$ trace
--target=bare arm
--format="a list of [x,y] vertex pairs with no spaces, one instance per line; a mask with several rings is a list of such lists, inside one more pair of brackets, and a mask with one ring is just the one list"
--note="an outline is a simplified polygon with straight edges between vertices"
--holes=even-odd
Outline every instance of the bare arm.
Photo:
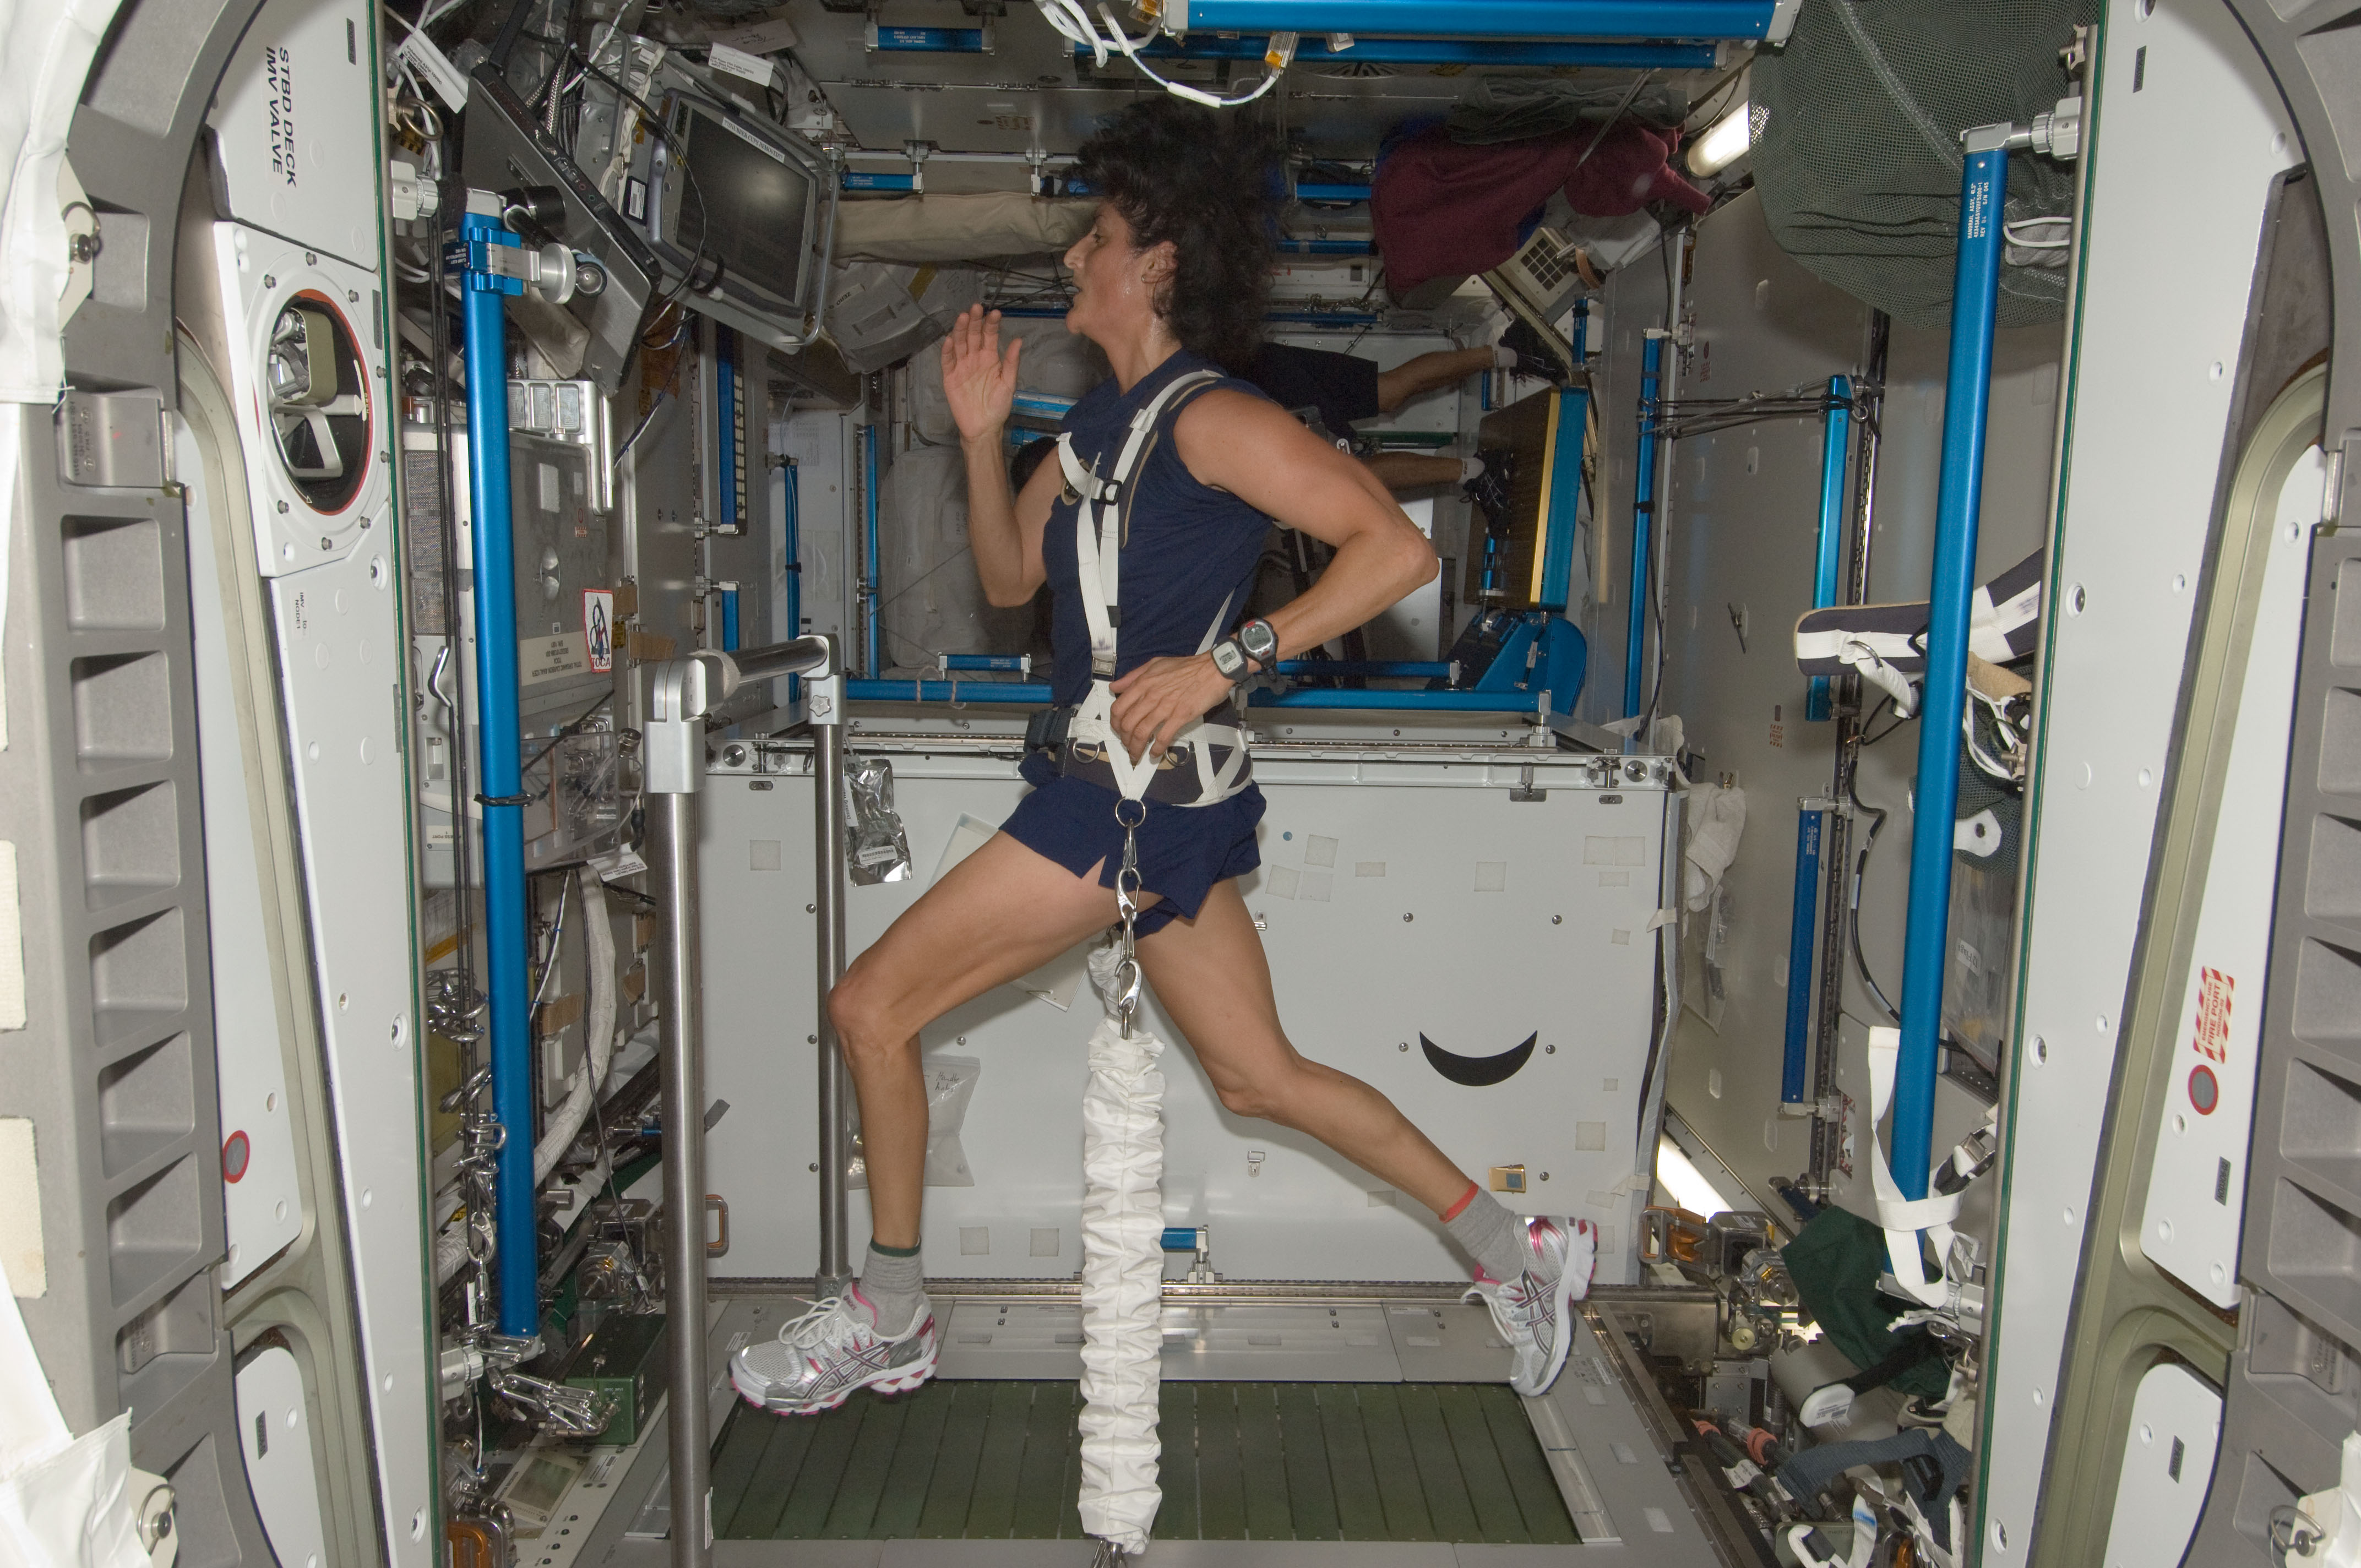
[[1004,356],[999,345],[999,313],[985,313],[977,305],[960,316],[941,347],[946,395],[961,434],[968,484],[970,542],[987,601],[997,608],[1027,604],[1047,578],[1040,544],[1052,500],[1062,479],[1055,463],[1042,463],[1021,495],[1012,495],[1006,469],[1005,427],[1015,391],[1021,339],[1010,342]]
[[[1175,427],[1176,449],[1192,476],[1333,546],[1337,554],[1312,589],[1269,615],[1281,658],[1331,640],[1365,623],[1434,576],[1439,566],[1433,551],[1367,467],[1326,444],[1267,400],[1238,392],[1208,392],[1184,410]],[[1230,687],[1208,656],[1155,659],[1115,683],[1115,725],[1136,757],[1162,751],[1180,729],[1214,705]]]

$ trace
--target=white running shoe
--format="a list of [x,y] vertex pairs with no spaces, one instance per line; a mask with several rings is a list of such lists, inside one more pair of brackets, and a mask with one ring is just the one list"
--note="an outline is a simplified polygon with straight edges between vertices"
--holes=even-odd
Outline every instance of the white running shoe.
[[1570,1305],[1587,1296],[1595,1264],[1596,1231],[1587,1221],[1543,1216],[1524,1221],[1530,1260],[1514,1281],[1493,1281],[1479,1266],[1476,1281],[1463,1299],[1481,1299],[1488,1307],[1499,1332],[1514,1352],[1510,1387],[1520,1395],[1537,1396],[1549,1388],[1564,1366],[1570,1341]]
[[730,1358],[733,1387],[752,1405],[779,1414],[817,1414],[840,1407],[854,1389],[866,1386],[888,1394],[915,1389],[933,1376],[937,1362],[937,1332],[930,1303],[922,1298],[909,1327],[895,1336],[877,1332],[874,1310],[855,1283],[843,1297],[828,1297],[781,1328],[774,1340],[744,1346]]

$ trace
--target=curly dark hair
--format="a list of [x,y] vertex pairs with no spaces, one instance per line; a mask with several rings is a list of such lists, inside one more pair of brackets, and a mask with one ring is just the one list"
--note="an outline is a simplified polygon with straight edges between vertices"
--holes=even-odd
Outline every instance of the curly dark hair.
[[1259,347],[1271,266],[1271,194],[1277,151],[1267,137],[1237,113],[1223,114],[1167,95],[1134,103],[1104,124],[1081,148],[1073,174],[1100,200],[1113,203],[1130,226],[1138,248],[1173,241],[1177,267],[1155,302],[1182,345],[1238,373],[1249,367]]

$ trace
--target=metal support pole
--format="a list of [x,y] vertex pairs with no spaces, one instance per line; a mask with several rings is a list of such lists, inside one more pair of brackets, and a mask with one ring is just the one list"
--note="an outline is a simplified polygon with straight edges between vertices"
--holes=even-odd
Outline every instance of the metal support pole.
[[[1816,1106],[1836,1093],[1838,1037],[1850,938],[1851,817],[1850,810],[1861,737],[1859,674],[1849,671],[1836,681],[1835,758],[1829,796],[1838,807],[1828,815],[1823,840],[1825,876],[1812,1095]],[[1874,532],[1874,498],[1884,381],[1889,359],[1891,323],[1883,312],[1872,312],[1864,358],[1865,375],[1854,393],[1857,435],[1851,521],[1842,603],[1867,602],[1871,549]],[[1847,1131],[1841,1118],[1823,1118],[1816,1125],[1809,1175],[1812,1196],[1818,1199],[1839,1161]]]
[[832,645],[822,639],[803,639],[749,651],[739,658],[712,651],[649,666],[644,738],[647,855],[660,922],[655,981],[660,1017],[662,1148],[665,1236],[671,1560],[675,1568],[708,1568],[711,1552],[704,1168],[705,1100],[702,1082],[701,968],[697,800],[705,768],[705,717],[745,681],[817,670],[826,674],[812,685],[815,694],[834,685]]
[[661,913],[662,927],[656,978],[662,1057],[663,1187],[666,1239],[665,1285],[668,1328],[668,1445],[672,1530],[671,1561],[675,1568],[705,1568],[710,1558],[708,1408],[706,1359],[707,1266],[704,1228],[704,1101],[701,1069],[701,964],[697,875],[698,808],[693,786],[679,793],[647,793],[646,854]]
[[1946,960],[1967,649],[1972,597],[2001,250],[2009,125],[1971,129],[1963,138],[1965,153],[1915,802],[1900,1036],[1893,1118],[1892,1168],[1905,1199],[1923,1199],[1927,1188]]
[[1812,1012],[1817,904],[1819,889],[1824,819],[1822,811],[1808,804],[1799,809],[1796,857],[1794,875],[1786,1009],[1782,1074],[1782,1102],[1797,1105],[1805,1102],[1807,1058]]
[[1642,700],[1653,526],[1657,467],[1656,409],[1665,333],[1651,329],[1643,343],[1640,389],[1638,449],[1633,474],[1633,515],[1626,645],[1623,717],[1639,716]]
[[[800,492],[799,469],[796,461],[790,456],[783,461],[784,499],[782,517],[784,532],[783,565],[786,612],[785,630],[789,639],[802,636],[799,511]],[[790,677],[787,687],[787,702],[791,705],[800,697],[801,678]]]
[[848,1169],[851,1146],[849,1080],[828,1003],[848,962],[843,894],[846,884],[846,789],[841,677],[811,681],[808,710],[814,744],[817,951],[819,1003],[817,1015],[817,1069],[818,1077],[819,1245],[815,1293],[821,1296],[840,1293],[852,1279],[849,1244]]
[[873,424],[862,426],[863,498],[862,603],[862,675],[874,679],[883,674],[879,579],[879,502],[877,489],[877,426]]
[[[1830,377],[1828,390],[1829,405],[1824,414],[1823,468],[1816,559],[1814,609],[1838,604],[1845,517],[1845,481],[1851,418],[1851,382],[1846,376]],[[1807,722],[1824,722],[1831,717],[1831,678],[1823,674],[1810,677],[1805,714]]]
[[[494,1113],[502,1128],[494,1205],[499,1284],[498,1328],[504,1336],[532,1340],[540,1331],[533,1165],[535,1124],[527,950],[526,879],[522,844],[517,630],[503,296],[522,293],[522,281],[494,273],[489,254],[494,247],[520,247],[520,237],[504,228],[498,197],[471,190],[461,222],[462,293],[472,536],[487,981]],[[454,803],[464,832],[465,803]]]

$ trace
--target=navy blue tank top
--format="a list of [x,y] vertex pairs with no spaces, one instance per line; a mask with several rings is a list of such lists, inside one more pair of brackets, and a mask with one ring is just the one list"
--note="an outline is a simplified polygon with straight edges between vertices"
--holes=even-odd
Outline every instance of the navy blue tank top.
[[[1240,618],[1271,520],[1245,500],[1200,482],[1187,470],[1170,433],[1178,413],[1166,411],[1162,433],[1138,467],[1126,511],[1129,536],[1122,551],[1119,587],[1121,623],[1116,631],[1118,676],[1156,657],[1195,655],[1217,613],[1224,614],[1224,633]],[[1076,543],[1076,503],[1055,501],[1043,537],[1043,559],[1052,602],[1053,694],[1058,704],[1078,704],[1087,696],[1092,679],[1089,631],[1082,598]],[[1133,416],[1172,379],[1200,369],[1218,369],[1202,356],[1183,350],[1175,353],[1126,392],[1110,378],[1081,400],[1066,415],[1060,429],[1071,433],[1075,455],[1087,465],[1095,455],[1101,476],[1112,477]],[[1184,398],[1181,407],[1212,390],[1229,389],[1264,396],[1249,383],[1226,378]]]

